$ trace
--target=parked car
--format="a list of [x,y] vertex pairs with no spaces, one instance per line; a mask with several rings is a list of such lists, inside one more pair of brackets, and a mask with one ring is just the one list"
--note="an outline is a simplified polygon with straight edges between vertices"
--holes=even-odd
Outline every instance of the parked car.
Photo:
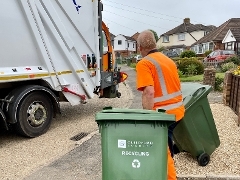
[[166,51],[168,52],[163,52],[163,54],[164,54],[170,58],[179,57],[179,54],[175,51]]
[[208,56],[204,58],[204,62],[213,61],[211,60],[223,61],[227,59],[229,57],[236,56],[235,51],[231,50],[216,50],[212,52],[208,55]]
[[140,55],[136,55],[134,58],[136,59],[136,63],[140,61],[142,58],[142,56]]

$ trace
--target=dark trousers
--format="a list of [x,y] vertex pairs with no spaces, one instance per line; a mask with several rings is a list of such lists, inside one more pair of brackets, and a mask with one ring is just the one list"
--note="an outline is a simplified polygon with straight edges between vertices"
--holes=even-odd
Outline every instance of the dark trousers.
[[179,121],[176,122],[172,124],[168,127],[168,144],[170,152],[172,157],[174,156],[174,150],[173,135],[173,131],[174,129],[177,125]]

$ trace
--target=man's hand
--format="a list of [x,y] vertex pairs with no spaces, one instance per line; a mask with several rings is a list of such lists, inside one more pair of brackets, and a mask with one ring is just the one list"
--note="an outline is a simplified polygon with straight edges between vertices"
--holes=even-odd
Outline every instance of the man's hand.
[[142,98],[142,103],[143,109],[145,109],[152,110],[154,106],[154,87],[152,86],[146,86],[143,91]]

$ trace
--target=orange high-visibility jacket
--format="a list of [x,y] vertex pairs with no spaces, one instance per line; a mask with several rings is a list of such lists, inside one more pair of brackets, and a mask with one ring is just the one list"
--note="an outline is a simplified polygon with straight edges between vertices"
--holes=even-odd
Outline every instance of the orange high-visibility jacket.
[[154,110],[158,109],[162,109],[166,110],[166,113],[175,114],[177,121],[183,118],[185,110],[183,103],[183,100],[181,90],[181,86],[176,65],[172,60],[163,54],[159,52],[151,53],[145,57],[138,63],[136,68],[137,72],[137,89],[143,92],[143,88],[147,86],[153,86],[155,91],[154,98]]

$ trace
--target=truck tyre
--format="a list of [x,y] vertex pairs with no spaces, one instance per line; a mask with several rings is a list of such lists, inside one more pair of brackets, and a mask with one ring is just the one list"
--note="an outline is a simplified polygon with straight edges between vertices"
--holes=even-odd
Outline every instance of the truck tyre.
[[39,136],[43,134],[49,129],[53,116],[53,107],[51,101],[45,93],[37,91],[39,92],[33,92],[25,96],[20,103],[17,109],[16,118],[17,116],[17,122],[15,125],[17,132],[24,136],[31,137],[35,137]]

